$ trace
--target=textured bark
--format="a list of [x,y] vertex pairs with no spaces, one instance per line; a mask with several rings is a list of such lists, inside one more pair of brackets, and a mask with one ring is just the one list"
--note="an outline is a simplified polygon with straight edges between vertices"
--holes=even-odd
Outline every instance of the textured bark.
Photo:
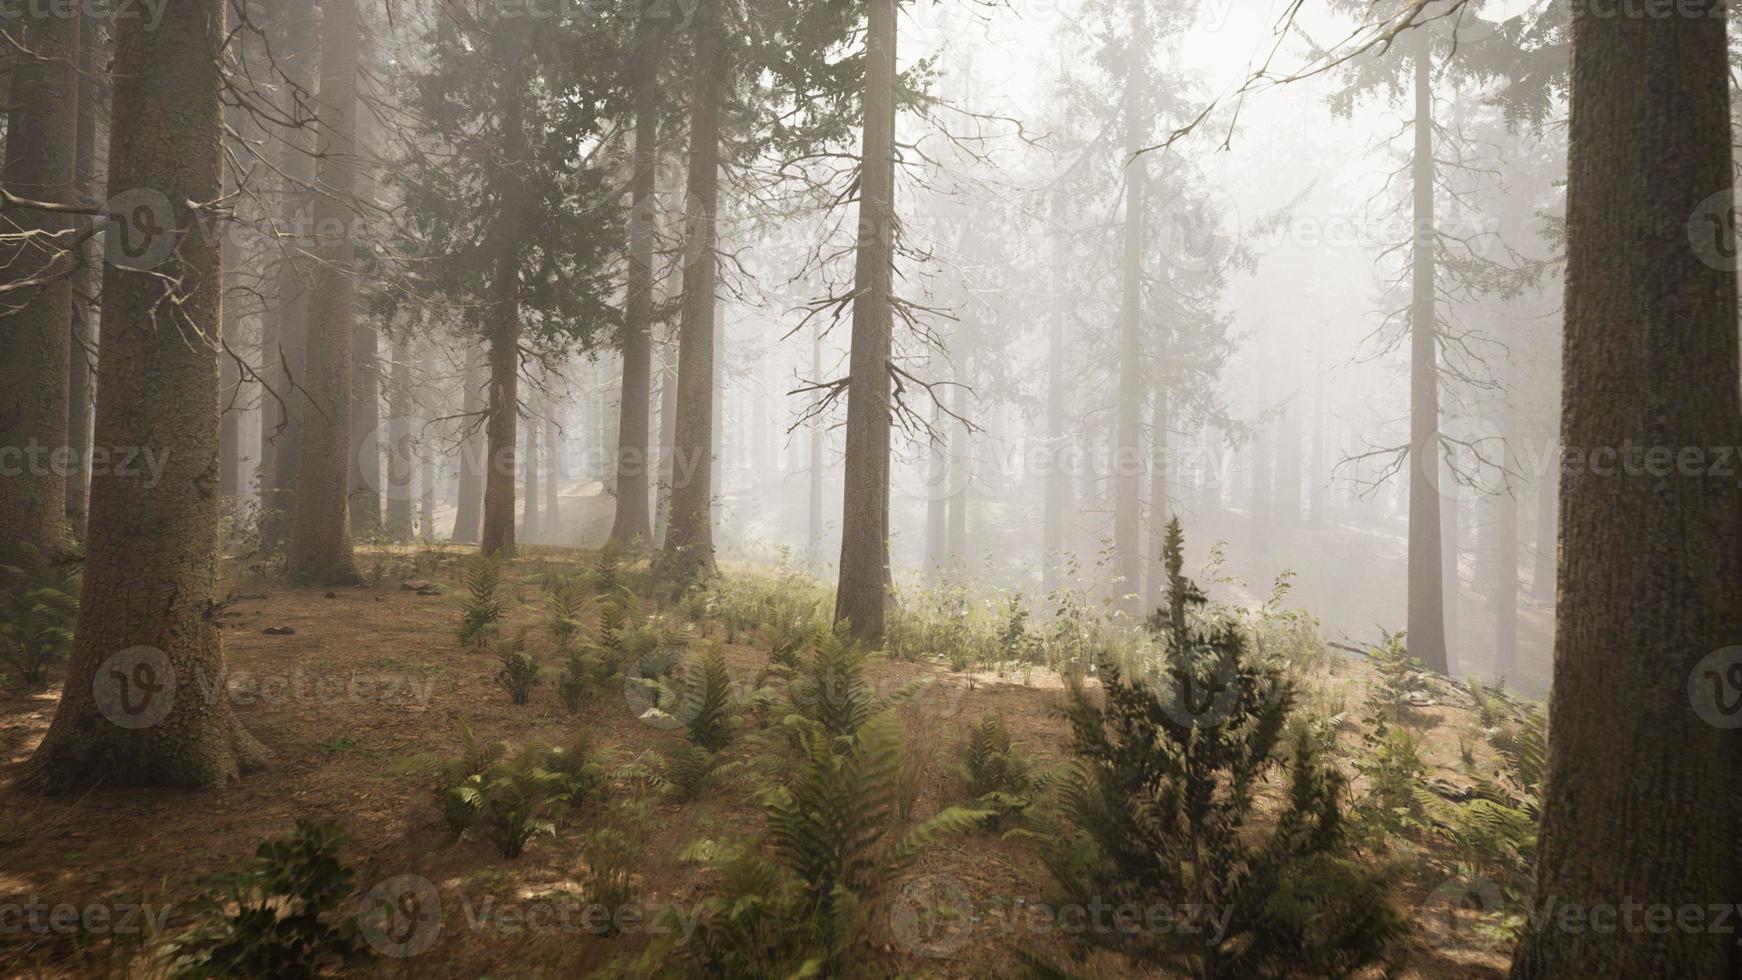
[[319,151],[312,229],[345,229],[333,234],[318,233],[313,242],[319,261],[312,266],[304,379],[306,406],[301,426],[298,479],[286,570],[294,580],[319,585],[362,583],[353,554],[348,497],[352,461],[353,333],[355,322],[354,273],[356,244],[349,232],[352,200],[355,192],[357,37],[355,0],[328,0],[322,10]]
[[372,325],[356,322],[351,329],[351,411],[348,490],[347,499],[351,525],[355,533],[368,535],[382,529],[384,473],[381,439],[383,431],[381,408],[382,370],[379,333]]
[[631,195],[633,203],[630,220],[629,265],[622,350],[621,406],[615,469],[616,509],[610,538],[622,544],[651,543],[652,531],[649,510],[649,443],[651,396],[654,242],[656,231],[656,169],[658,149],[658,75],[660,34],[648,19],[637,23],[637,73],[634,96],[635,139]]
[[472,544],[479,542],[482,523],[482,502],[484,487],[484,458],[485,449],[481,419],[486,408],[484,362],[483,354],[474,347],[469,355],[464,378],[462,436],[459,446],[457,501],[455,523],[450,537],[453,542]]
[[517,469],[519,342],[521,337],[518,235],[526,199],[525,170],[530,164],[525,122],[526,72],[524,61],[529,26],[523,18],[503,18],[498,24],[501,69],[506,75],[497,109],[501,127],[503,157],[498,170],[500,209],[492,233],[495,264],[488,326],[489,376],[486,431],[487,446],[481,551],[510,559],[516,554],[515,502]]
[[47,791],[118,785],[206,786],[220,784],[266,761],[266,751],[242,729],[224,692],[221,642],[215,621],[219,352],[211,339],[220,331],[222,270],[218,243],[198,231],[198,220],[185,202],[217,200],[222,191],[219,131],[224,4],[219,0],[189,0],[166,5],[154,31],[138,18],[117,19],[116,88],[110,146],[109,197],[137,188],[158,188],[170,204],[152,219],[158,226],[177,230],[178,244],[162,263],[146,271],[110,263],[105,268],[101,358],[95,442],[99,447],[151,447],[165,463],[160,482],[112,471],[94,477],[80,620],[65,689],[51,726],[25,770],[25,784]]
[[411,541],[413,537],[413,501],[418,492],[415,477],[416,448],[413,441],[412,424],[412,377],[411,352],[405,338],[401,337],[393,346],[388,397],[389,407],[387,429],[388,439],[385,487],[386,507],[385,529],[390,540],[400,543]]
[[716,250],[721,106],[731,74],[720,0],[701,0],[696,12],[695,73],[691,101],[690,140],[687,183],[683,297],[678,336],[679,356],[668,527],[658,563],[661,574],[678,585],[710,577],[716,569],[712,523],[715,335],[718,258]]
[[[81,541],[85,538],[89,496],[88,482],[94,405],[93,364],[97,339],[97,314],[102,274],[102,254],[94,237],[81,245],[81,261],[71,280],[72,324],[67,402],[67,439],[73,465],[67,474],[65,510],[73,536]],[[82,20],[80,29],[78,109],[74,172],[79,194],[88,205],[100,205],[103,196],[99,170],[98,121],[108,102],[108,85],[101,71],[107,59],[101,28],[91,20]],[[88,226],[91,219],[80,219]]]
[[[1733,181],[1726,28],[1722,4],[1709,3],[1709,16],[1617,17],[1580,4],[1573,7],[1562,443],[1590,457],[1563,470],[1560,498],[1561,558],[1546,779],[1536,880],[1537,897],[1586,908],[1630,902],[1706,910],[1741,898],[1738,786],[1742,786],[1742,732],[1724,715],[1723,666],[1701,661],[1742,639],[1742,493],[1733,477],[1714,478],[1702,467],[1627,465],[1628,446],[1702,453],[1709,465],[1713,447],[1735,447],[1739,438],[1736,240],[1728,215]],[[1742,973],[1742,954],[1730,929],[1526,929],[1511,972],[1519,980],[1595,977],[1735,977]]]
[[1414,222],[1412,299],[1410,323],[1411,390],[1407,596],[1407,641],[1410,654],[1429,669],[1443,674],[1448,671],[1441,535],[1441,503],[1436,478],[1441,462],[1438,410],[1438,348],[1435,286],[1437,254],[1435,219],[1430,30],[1416,30],[1414,42],[1415,142],[1412,170]]
[[[22,563],[21,544],[45,553],[60,547],[66,539],[66,484],[70,463],[67,440],[70,325],[73,312],[71,275],[79,254],[65,246],[75,223],[71,216],[24,208],[8,209],[0,230],[32,239],[0,245],[0,284],[17,290],[0,297],[0,564]],[[78,107],[77,60],[81,20],[75,16],[40,16],[12,20],[9,30],[22,35],[22,47],[10,53],[12,80],[1,181],[10,192],[24,198],[60,204],[79,204],[75,170]]]
[[889,495],[891,410],[892,286],[896,213],[894,208],[895,102],[897,30],[897,0],[867,0],[866,66],[858,233],[846,428],[842,541],[835,619],[848,622],[855,636],[871,644],[881,639],[884,630],[889,578]]
[[[308,278],[311,264],[294,242],[280,249],[274,306],[268,317],[268,336],[262,347],[267,389],[262,414],[262,465],[269,471],[262,483],[264,541],[269,549],[283,546],[288,538],[299,475],[301,424],[305,409],[303,387],[310,294]],[[274,52],[275,66],[285,76],[287,89],[310,93],[315,85],[320,55],[317,43],[318,20],[311,0],[292,0],[283,7],[283,41]],[[282,136],[282,159],[278,167],[284,176],[282,226],[293,231],[308,228],[315,172],[313,126],[288,129]],[[280,109],[288,115],[299,112],[289,95]],[[312,95],[300,96],[306,103]]]

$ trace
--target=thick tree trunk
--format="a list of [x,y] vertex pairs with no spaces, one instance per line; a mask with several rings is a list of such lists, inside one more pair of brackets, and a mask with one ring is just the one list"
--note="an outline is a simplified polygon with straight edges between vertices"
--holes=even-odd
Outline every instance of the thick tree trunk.
[[[49,730],[26,768],[25,784],[47,791],[134,784],[196,787],[220,784],[264,762],[268,753],[242,729],[225,694],[221,640],[213,616],[216,589],[217,459],[219,375],[217,346],[210,339],[221,330],[221,263],[218,243],[202,233],[188,204],[221,197],[220,94],[225,5],[219,0],[187,0],[166,5],[154,30],[138,17],[116,20],[115,91],[109,174],[109,198],[139,188],[157,188],[164,195],[150,227],[176,229],[177,248],[162,250],[162,261],[106,265],[96,445],[151,448],[163,465],[159,480],[110,471],[94,476],[80,620],[65,690]],[[111,228],[142,241],[150,232],[140,226]]]
[[411,352],[406,338],[402,336],[392,345],[389,393],[387,470],[385,479],[386,513],[385,528],[389,538],[398,544],[413,540],[413,501],[418,492],[415,477],[416,448],[412,431],[412,383]]
[[470,544],[479,543],[482,523],[482,501],[484,489],[484,446],[482,417],[486,409],[484,357],[475,346],[469,354],[464,378],[462,436],[459,442],[458,482],[455,524],[450,537],[453,542]]
[[652,532],[649,510],[649,419],[651,396],[654,244],[657,230],[658,79],[660,32],[646,19],[638,23],[636,40],[638,67],[634,95],[635,144],[631,185],[632,208],[630,218],[629,267],[622,348],[623,363],[619,430],[615,469],[616,511],[610,538],[622,544],[650,544]]
[[[74,537],[81,541],[86,537],[94,398],[92,365],[97,343],[98,302],[102,277],[102,254],[94,237],[82,244],[80,263],[71,280],[72,340],[69,352],[69,371],[67,433],[72,464],[67,474],[65,509]],[[108,101],[108,86],[102,73],[107,61],[99,25],[92,19],[81,20],[79,64],[82,75],[78,83],[78,112],[74,171],[80,197],[91,207],[101,204],[103,189],[99,180],[98,121]],[[82,227],[89,227],[92,219],[81,219]]]
[[[73,308],[71,275],[79,254],[68,247],[76,222],[68,215],[26,208],[11,208],[0,230],[26,239],[0,245],[0,285],[13,290],[0,297],[0,564],[23,563],[21,544],[47,554],[63,545],[67,535],[66,486],[70,465],[67,436],[69,362]],[[79,17],[43,15],[12,19],[9,30],[22,36],[22,45],[10,54],[12,81],[1,181],[9,192],[22,198],[64,205],[80,204],[75,164],[77,134]]]
[[369,535],[381,530],[384,479],[382,436],[380,336],[374,326],[357,321],[351,330],[351,419],[348,457],[350,461],[348,504],[351,525],[355,533]]
[[[1735,706],[1736,645],[1742,638],[1742,492],[1734,478],[1711,478],[1706,466],[1641,462],[1636,453],[1700,454],[1711,465],[1711,447],[1734,447],[1739,437],[1736,245],[1730,208],[1733,180],[1726,26],[1723,4],[1712,2],[1663,18],[1605,16],[1594,7],[1573,7],[1562,443],[1580,464],[1562,470],[1561,557],[1546,780],[1536,880],[1537,901],[1590,910],[1626,902],[1681,913],[1731,907],[1742,890],[1741,812],[1742,738]],[[1742,953],[1730,928],[1643,928],[1635,911],[1631,929],[1526,928],[1511,972],[1519,980],[1589,977],[1734,977],[1742,974]]]
[[[296,240],[280,248],[274,309],[269,317],[270,337],[263,345],[267,388],[262,414],[262,457],[270,478],[262,483],[264,543],[269,551],[284,547],[289,536],[300,467],[301,422],[305,413],[304,372],[310,299],[309,284],[311,263]],[[274,51],[274,61],[292,91],[279,108],[291,117],[307,111],[298,106],[312,102],[320,55],[317,43],[318,20],[311,0],[294,0],[283,9],[283,49]],[[282,137],[283,158],[279,167],[284,177],[282,225],[294,235],[305,236],[311,226],[312,189],[315,179],[314,126],[304,125],[287,130]]]
[[501,69],[507,74],[497,109],[503,133],[503,156],[497,179],[501,181],[500,209],[493,232],[494,271],[493,294],[489,320],[489,379],[486,432],[487,446],[481,551],[511,560],[516,554],[515,500],[517,469],[519,343],[521,338],[518,239],[525,206],[525,170],[530,164],[524,106],[527,84],[522,52],[528,48],[525,18],[502,18],[498,23]]
[[353,274],[356,244],[349,232],[355,188],[357,43],[356,0],[327,0],[322,9],[319,155],[312,227],[319,262],[311,269],[307,346],[304,375],[305,409],[301,427],[298,479],[286,568],[292,579],[319,586],[362,583],[353,553],[348,502],[352,458],[353,338],[355,307]]
[[894,202],[894,155],[897,0],[867,0],[866,66],[858,232],[848,390],[842,542],[835,620],[849,622],[855,637],[872,644],[883,636],[888,593],[888,568],[892,317],[891,301],[896,221]]
[[1437,255],[1435,224],[1432,92],[1430,30],[1414,30],[1415,145],[1412,166],[1414,222],[1412,299],[1410,325],[1411,385],[1408,548],[1407,631],[1409,653],[1427,668],[1442,674],[1448,672],[1441,535],[1441,503],[1436,472],[1441,465],[1438,410],[1438,348],[1435,286]]
[[722,104],[731,75],[720,0],[701,0],[696,12],[696,72],[692,89],[684,254],[684,286],[678,339],[679,357],[668,526],[658,565],[662,575],[679,585],[710,577],[715,569],[712,520],[715,338],[717,265],[716,230]]

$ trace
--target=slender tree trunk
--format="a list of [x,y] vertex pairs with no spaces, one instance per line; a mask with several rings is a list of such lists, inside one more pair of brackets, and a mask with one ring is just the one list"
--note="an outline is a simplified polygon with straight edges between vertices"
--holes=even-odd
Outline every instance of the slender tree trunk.
[[519,247],[520,220],[525,208],[525,169],[530,165],[524,106],[527,83],[522,55],[528,46],[526,18],[504,17],[497,22],[502,68],[508,76],[501,90],[501,104],[497,107],[503,131],[503,158],[497,178],[502,182],[500,211],[493,233],[494,269],[493,300],[490,315],[489,357],[490,375],[486,432],[488,448],[483,505],[482,552],[510,559],[516,554],[515,501],[517,468],[516,449],[519,403],[520,335]]
[[654,544],[663,549],[669,521],[677,405],[678,376],[676,343],[667,342],[661,345],[660,384],[660,424],[659,471],[655,513]]
[[351,422],[349,438],[349,486],[348,503],[351,526],[356,533],[368,534],[381,530],[384,480],[381,438],[383,431],[381,408],[382,370],[379,333],[374,326],[358,321],[351,330],[352,354],[351,379]]
[[1120,596],[1134,596],[1135,600],[1120,599],[1120,604],[1134,612],[1142,592],[1141,502],[1142,326],[1143,317],[1142,282],[1145,241],[1144,218],[1147,160],[1138,153],[1144,148],[1146,128],[1142,105],[1144,41],[1146,20],[1140,6],[1134,4],[1132,17],[1133,49],[1125,83],[1123,118],[1127,159],[1125,167],[1125,221],[1121,277],[1115,426],[1113,542]]
[[[1517,650],[1519,571],[1519,536],[1518,501],[1513,488],[1492,497],[1494,505],[1494,579],[1491,599],[1495,618],[1495,673],[1502,678],[1516,671]],[[1506,458],[1511,470],[1517,472],[1518,457],[1512,446],[1517,436],[1516,413],[1509,402],[1502,407],[1502,427],[1506,448]]]
[[540,500],[540,432],[542,421],[537,414],[529,414],[524,430],[524,454],[522,466],[523,489],[522,498],[522,540],[530,544],[538,539],[541,525]]
[[[353,554],[347,494],[351,474],[352,346],[355,311],[353,276],[356,244],[349,232],[355,188],[357,39],[356,0],[329,0],[323,5],[321,27],[320,149],[312,225],[320,261],[312,267],[304,383],[306,399],[299,453],[299,471],[286,571],[296,580],[319,586],[362,583]],[[320,230],[343,229],[333,235]]]
[[[822,570],[824,563],[824,484],[826,439],[827,431],[824,419],[820,415],[812,418],[809,425],[808,520],[810,567],[814,570]],[[820,326],[813,332],[812,355],[812,379],[822,378],[824,334]]]
[[1532,580],[1532,596],[1541,602],[1554,602],[1556,594],[1557,531],[1556,526],[1559,457],[1552,457],[1540,464],[1542,468],[1535,481],[1536,517],[1534,570]]
[[453,542],[471,544],[480,541],[484,484],[484,457],[485,449],[480,420],[487,406],[483,393],[486,385],[483,355],[474,347],[469,356],[464,378],[462,436],[459,443],[458,486],[455,524],[450,537]]
[[418,400],[420,423],[413,436],[420,482],[420,500],[418,528],[419,537],[427,541],[435,540],[435,526],[436,490],[438,477],[437,456],[431,444],[434,438],[433,411],[428,394],[436,374],[433,354],[427,340],[421,347],[419,362],[419,380],[425,395]]
[[1309,525],[1316,528],[1326,527],[1330,521],[1326,488],[1329,455],[1327,443],[1326,388],[1321,358],[1316,360],[1314,373],[1315,383],[1312,435],[1312,448],[1307,478],[1309,482]]
[[649,418],[651,394],[654,247],[657,227],[658,84],[659,49],[662,34],[645,18],[636,25],[637,70],[634,97],[635,142],[631,188],[632,207],[630,219],[629,265],[622,353],[623,364],[619,431],[616,458],[616,512],[610,539],[623,544],[650,544],[652,532],[649,511]]
[[[102,276],[102,257],[95,237],[81,245],[80,263],[71,280],[72,340],[69,352],[69,375],[67,432],[71,461],[66,484],[66,516],[74,536],[82,542],[86,537],[94,398],[92,362],[96,352],[98,299]],[[80,196],[88,206],[100,205],[103,189],[99,182],[98,119],[108,100],[108,87],[101,73],[106,63],[100,27],[93,19],[80,20],[78,111],[74,170]],[[93,219],[81,219],[82,226],[88,228]]]
[[[285,546],[289,536],[300,469],[301,426],[306,407],[304,367],[310,299],[309,276],[312,266],[300,242],[293,241],[280,249],[275,305],[271,318],[271,341],[265,345],[267,387],[262,422],[263,460],[271,476],[263,485],[263,536],[268,551]],[[312,0],[293,0],[283,11],[284,43],[273,59],[291,91],[280,109],[288,115],[299,119],[312,102],[320,55],[317,39],[318,20]],[[282,137],[284,188],[283,226],[294,236],[306,237],[311,226],[312,189],[315,179],[314,126],[304,125],[289,129]]]
[[1409,480],[1407,631],[1409,653],[1428,669],[1444,674],[1449,668],[1442,568],[1441,505],[1436,476],[1441,459],[1438,425],[1438,351],[1435,285],[1437,256],[1434,191],[1435,180],[1430,30],[1414,31],[1415,146],[1412,167],[1414,221],[1411,323],[1411,428]]
[[[543,531],[546,543],[560,544],[562,533],[559,499],[564,472],[561,454],[561,432],[555,400],[547,397],[545,402],[548,417],[543,427],[545,446],[545,468],[546,490]],[[642,464],[645,469],[647,457],[643,452]]]
[[[235,501],[240,488],[240,444],[242,415],[240,370],[230,351],[221,351],[220,361],[219,492],[227,507]],[[234,300],[244,264],[239,227],[227,223],[220,225],[222,237],[222,261],[225,272],[222,334],[229,346],[235,347],[240,339],[241,303]],[[231,132],[239,134],[243,132],[245,114],[239,107],[225,106],[226,127]],[[226,172],[225,195],[236,195],[239,177],[230,166]]]
[[690,144],[685,211],[684,284],[678,341],[679,359],[668,526],[659,562],[661,574],[678,584],[712,577],[715,567],[712,520],[714,419],[713,412],[717,276],[716,227],[721,140],[721,107],[732,75],[720,0],[700,0],[695,16],[695,75],[691,99]]
[[846,485],[835,620],[849,622],[856,637],[875,644],[883,636],[889,582],[890,364],[892,341],[892,282],[896,228],[894,185],[897,0],[867,0],[866,71],[863,101],[864,123],[859,189],[860,195],[844,470]]
[[[1293,395],[1285,406],[1279,424],[1278,468],[1276,485],[1277,495],[1276,507],[1282,528],[1293,528],[1301,525],[1302,503],[1301,484],[1302,476],[1303,420],[1298,393]],[[1299,376],[1292,368],[1288,373],[1290,381]]]
[[955,364],[954,383],[949,392],[953,419],[949,422],[950,438],[945,485],[947,505],[944,563],[947,580],[959,582],[965,575],[969,560],[966,544],[968,533],[968,513],[974,489],[974,432],[970,423],[969,386],[973,383],[976,352],[972,343],[977,325],[965,317],[952,357]]
[[[956,424],[939,402],[934,404],[932,414],[932,435],[927,444],[926,546],[925,569],[927,580],[935,584],[942,582],[949,562],[947,552],[947,534],[950,497],[950,433]],[[941,357],[932,356],[933,374],[940,373],[945,360]]]
[[[1625,902],[1684,911],[1733,906],[1741,893],[1742,716],[1737,712],[1736,653],[1742,630],[1742,491],[1733,478],[1713,479],[1702,468],[1630,466],[1626,446],[1685,452],[1739,445],[1738,317],[1728,50],[1723,5],[1713,2],[1702,16],[1618,17],[1581,5],[1573,7],[1562,445],[1589,456],[1563,471],[1560,494],[1561,554],[1546,778],[1536,878],[1537,899],[1588,910]],[[1730,928],[1525,929],[1511,972],[1519,980],[1589,977],[1734,977],[1742,974],[1742,952]]]
[[1071,499],[1071,479],[1067,467],[1065,367],[1066,348],[1065,327],[1068,308],[1064,278],[1068,257],[1064,225],[1066,207],[1062,194],[1054,200],[1050,267],[1052,315],[1049,320],[1047,400],[1046,405],[1046,461],[1043,527],[1043,589],[1048,595],[1060,586],[1065,546],[1065,522]]
[[224,671],[220,636],[211,610],[216,599],[217,460],[219,372],[217,347],[210,339],[221,331],[221,261],[218,243],[198,232],[198,219],[186,203],[215,201],[221,196],[220,94],[225,5],[219,0],[189,0],[164,6],[161,22],[148,29],[143,18],[118,18],[114,66],[116,86],[108,186],[110,199],[136,188],[157,188],[164,196],[151,224],[110,229],[144,243],[155,229],[174,229],[176,246],[105,266],[101,359],[95,441],[99,447],[151,447],[164,465],[159,481],[111,471],[94,476],[80,620],[64,692],[52,724],[24,772],[26,784],[45,791],[132,784],[196,787],[220,784],[263,763],[268,754],[241,726],[222,690]]
[[1171,518],[1168,472],[1173,462],[1169,447],[1169,397],[1167,387],[1159,383],[1154,386],[1151,424],[1152,452],[1149,493],[1150,501],[1148,553],[1146,557],[1148,579],[1147,608],[1160,609],[1165,599],[1166,573],[1163,558],[1167,525]]
[[[71,275],[79,254],[66,247],[66,236],[76,226],[71,216],[27,208],[10,208],[3,231],[32,239],[0,245],[0,284],[16,290],[0,298],[0,564],[22,564],[22,545],[49,554],[67,539],[66,484],[71,464],[67,450],[69,362],[73,308]],[[80,203],[75,168],[79,91],[77,71],[80,26],[78,16],[13,17],[8,28],[23,44],[10,52],[12,83],[1,181],[9,192],[25,199],[68,205]]]
[[1254,555],[1260,557],[1269,551],[1273,509],[1273,423],[1266,421],[1259,424],[1250,448],[1251,458],[1251,538]]
[[384,485],[386,492],[386,531],[390,539],[398,544],[413,540],[412,502],[418,491],[415,481],[414,464],[416,452],[412,431],[412,384],[411,351],[403,334],[392,346],[389,393],[387,476]]
[[1440,529],[1439,537],[1442,563],[1440,581],[1443,591],[1442,611],[1444,635],[1444,656],[1441,671],[1449,676],[1456,669],[1460,644],[1459,615],[1462,590],[1459,512],[1462,505],[1462,489],[1448,464],[1441,464]]

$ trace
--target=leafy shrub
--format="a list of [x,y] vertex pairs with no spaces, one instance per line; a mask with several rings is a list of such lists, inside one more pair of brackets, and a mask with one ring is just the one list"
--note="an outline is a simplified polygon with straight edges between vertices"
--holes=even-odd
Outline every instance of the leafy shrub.
[[509,693],[513,704],[523,705],[528,703],[532,689],[539,685],[542,669],[536,656],[525,649],[524,637],[509,641],[503,641],[498,647],[498,657],[502,665],[495,678],[497,683]]
[[1405,630],[1392,632],[1381,629],[1382,643],[1368,646],[1367,657],[1378,672],[1377,682],[1369,688],[1366,706],[1370,715],[1384,718],[1393,723],[1408,720],[1413,708],[1431,703],[1431,676],[1418,659],[1408,656]]
[[1037,787],[1030,760],[1013,749],[1009,734],[1001,717],[995,714],[985,716],[971,728],[959,751],[961,761],[957,771],[963,781],[967,799],[972,807],[992,813],[985,825],[988,830],[997,830],[1004,819],[1022,814],[1033,803]]
[[571,651],[568,655],[563,675],[558,682],[558,693],[569,713],[578,713],[586,698],[588,691],[608,675],[608,669],[601,658],[593,654],[584,654]]
[[490,628],[500,621],[503,610],[501,596],[501,561],[496,555],[477,554],[467,560],[463,585],[466,590],[458,633],[460,643],[464,646],[476,645],[486,636]]
[[[1125,932],[1088,930],[1077,937],[1079,948],[1101,945],[1145,966],[1210,979],[1288,974],[1347,975],[1378,959],[1407,922],[1392,896],[1392,874],[1359,864],[1347,855],[1340,774],[1317,758],[1312,741],[1301,737],[1288,751],[1280,743],[1295,695],[1279,664],[1251,657],[1239,622],[1204,614],[1207,599],[1182,573],[1183,535],[1176,519],[1167,533],[1168,605],[1158,619],[1167,643],[1163,676],[1129,679],[1116,664],[1103,666],[1104,706],[1096,703],[1079,683],[1071,683],[1064,711],[1075,759],[1059,787],[1060,810],[1074,829],[1049,836],[1045,858],[1064,903],[1188,907],[1223,916],[1222,927]],[[1286,794],[1270,826],[1261,830],[1251,824],[1258,787],[1279,770],[1287,775]]]
[[65,661],[71,652],[82,578],[77,558],[46,556],[25,541],[20,543],[25,561],[21,566],[0,566],[6,584],[0,592],[0,661],[13,683],[34,687],[44,682],[51,667]]
[[625,594],[626,590],[622,579],[623,549],[615,540],[608,540],[596,556],[592,582],[594,594],[602,598],[608,598]]
[[337,915],[338,906],[351,892],[354,874],[339,861],[340,834],[335,827],[298,820],[292,837],[261,844],[247,870],[209,880],[207,893],[192,904],[199,925],[164,944],[167,975],[182,980],[213,978],[310,978],[367,961],[367,952],[359,940],[354,917]]
[[463,734],[462,753],[457,757],[437,766],[434,788],[435,800],[454,838],[458,839],[472,823],[475,810],[456,790],[498,762],[508,751],[505,743],[479,743],[469,727],[462,725]]
[[865,654],[856,642],[849,642],[839,631],[820,630],[813,634],[809,652],[788,687],[788,709],[793,718],[817,727],[827,736],[850,736],[881,708],[879,700],[864,679]]
[[732,679],[718,649],[714,647],[705,654],[686,677],[678,696],[679,716],[685,720],[690,739],[698,746],[711,752],[718,752],[731,741],[736,709]]

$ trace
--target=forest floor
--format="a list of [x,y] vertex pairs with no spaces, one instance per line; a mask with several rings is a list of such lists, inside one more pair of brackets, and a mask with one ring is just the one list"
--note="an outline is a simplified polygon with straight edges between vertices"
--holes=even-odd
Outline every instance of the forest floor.
[[[0,914],[0,976],[138,975],[124,960],[156,927],[173,932],[189,920],[181,908],[211,876],[238,870],[263,840],[286,836],[297,818],[336,822],[344,832],[343,858],[357,871],[355,902],[375,884],[407,874],[430,880],[440,896],[439,930],[428,950],[409,958],[376,957],[359,976],[568,977],[583,975],[648,940],[636,923],[607,939],[578,911],[578,847],[572,827],[535,839],[518,860],[504,860],[488,842],[452,840],[412,759],[459,754],[467,728],[481,741],[567,745],[584,724],[599,746],[615,746],[625,757],[687,745],[682,735],[640,721],[626,699],[600,696],[571,716],[548,680],[520,707],[495,683],[496,658],[456,642],[461,549],[373,549],[360,559],[374,584],[329,592],[251,580],[230,582],[222,622],[232,701],[245,726],[276,754],[271,768],[206,793],[99,788],[81,795],[46,800],[22,793],[13,784],[56,710],[58,681],[32,696],[0,696],[0,894],[10,903],[109,909],[106,920],[38,930]],[[1020,910],[1045,901],[1049,878],[1031,843],[985,834],[948,838],[921,858],[885,896],[875,947],[887,976],[969,977],[1014,975],[1018,949],[1065,960],[1066,937]],[[911,758],[923,768],[917,815],[955,803],[954,752],[970,722],[1000,712],[1019,747],[1050,764],[1066,750],[1063,724],[1051,711],[1062,695],[1056,676],[1038,668],[1031,676],[952,672],[940,665],[878,659],[868,665],[873,687],[887,691],[923,675],[933,678],[929,695],[904,715]],[[691,909],[705,893],[709,872],[678,859],[683,846],[699,837],[759,834],[762,812],[741,788],[725,782],[685,805],[659,803],[640,857],[637,901],[641,907]],[[1459,926],[1419,912],[1427,889],[1411,885],[1402,898],[1418,914],[1397,977],[1499,977],[1507,960]],[[505,569],[508,629],[543,618],[536,572],[592,559],[581,552],[536,549]],[[1430,776],[1457,782],[1460,743],[1481,740],[1474,715],[1442,704],[1423,711]],[[1359,692],[1366,666],[1342,660],[1310,682],[1329,691]],[[944,930],[900,928],[902,913],[926,915],[946,901],[961,914]],[[725,658],[737,670],[764,666],[769,655],[752,646],[726,645]],[[1091,959],[1084,976],[1126,976],[1111,960]],[[401,581],[427,579],[443,596],[403,590]],[[139,908],[130,932],[119,911]]]

